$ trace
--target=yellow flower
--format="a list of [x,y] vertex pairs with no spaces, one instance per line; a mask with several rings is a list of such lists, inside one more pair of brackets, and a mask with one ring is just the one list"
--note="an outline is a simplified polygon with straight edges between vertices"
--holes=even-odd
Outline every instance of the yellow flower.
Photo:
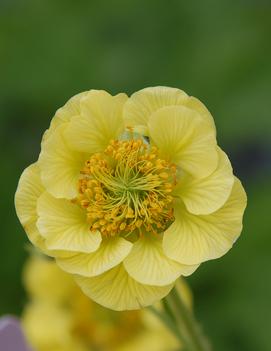
[[[40,256],[33,256],[28,261],[25,267],[23,277],[25,286],[30,300],[23,312],[22,319],[22,325],[27,339],[36,351],[79,351],[96,350],[105,351],[148,350],[167,351],[175,349],[179,346],[178,341],[149,310],[116,312],[106,309],[91,301],[87,296],[83,294],[70,275],[62,271],[53,261]],[[180,281],[178,287],[188,306],[191,306],[191,294],[184,282]]]
[[43,138],[39,160],[27,168],[21,176],[15,198],[17,213],[20,220],[33,244],[52,257],[62,269],[76,276],[77,283],[88,296],[98,303],[115,310],[137,309],[151,304],[167,295],[178,277],[190,275],[204,261],[220,257],[228,251],[240,234],[242,227],[242,218],[246,203],[246,195],[240,182],[233,174],[229,159],[217,145],[214,121],[206,107],[198,100],[177,89],[162,87],[142,89],[129,98],[124,94],[112,96],[104,91],[93,90],[76,95],[62,108],[58,110]]

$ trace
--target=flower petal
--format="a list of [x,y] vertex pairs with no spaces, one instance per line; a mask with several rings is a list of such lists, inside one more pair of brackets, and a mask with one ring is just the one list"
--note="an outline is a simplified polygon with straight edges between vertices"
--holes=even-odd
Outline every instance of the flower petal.
[[61,125],[44,141],[38,163],[41,170],[41,179],[46,188],[46,190],[56,197],[74,198],[77,194],[78,182],[80,171],[83,167],[84,163],[87,158],[86,154],[75,151],[69,148],[64,138],[63,133],[66,128],[66,124],[65,123]]
[[124,239],[120,237],[106,239],[102,242],[98,250],[93,253],[83,254],[85,253],[77,253],[70,257],[64,258],[60,258],[56,260],[58,265],[64,270],[70,273],[77,274],[90,277],[99,275],[121,263],[125,257],[129,254],[133,244]]
[[188,108],[181,106],[168,106],[160,109],[151,116],[149,122],[149,129],[151,141],[158,147],[162,157],[179,165],[182,169],[195,177],[200,178],[206,177],[214,171],[217,166],[218,161],[218,157],[215,133],[213,128],[199,117],[198,113]]
[[124,259],[124,267],[130,276],[141,284],[146,284],[158,286],[163,286],[174,282],[181,274],[186,276],[192,274],[198,266],[189,266],[181,264],[169,258],[164,254],[162,246],[162,239],[149,235],[145,235],[134,243],[133,247],[129,255]]
[[242,218],[246,205],[247,200],[245,192],[239,180],[236,177],[230,196],[224,206],[212,214],[206,215],[195,215],[191,214],[185,209],[184,205],[179,204],[175,209],[175,222],[168,228],[164,234],[163,247],[166,254],[171,258],[183,264],[198,264],[204,261],[220,257],[226,253],[232,246],[241,233],[242,227]]
[[70,275],[64,272],[56,265],[55,261],[47,258],[46,256],[33,254],[28,259],[24,267],[22,276],[23,280],[24,286],[29,296],[33,299],[37,299],[49,302],[53,304],[57,303],[61,304],[64,302],[69,300],[72,295],[74,291],[75,285],[74,281]]
[[96,302],[108,308],[119,311],[124,310],[132,310],[139,309],[152,304],[166,296],[172,288],[174,284],[172,284],[160,287],[140,284],[130,277],[124,268],[122,264],[98,276],[89,278],[78,276],[76,277],[76,281],[86,295],[88,296]]
[[37,200],[44,191],[44,188],[41,182],[40,175],[40,171],[36,162],[25,169],[20,178],[18,186],[16,191],[15,198],[15,206],[17,215],[27,234],[29,239],[33,244],[41,249],[44,249],[44,238],[40,234],[36,226],[37,216]]
[[219,148],[218,150],[219,158],[217,169],[212,174],[205,178],[198,179],[190,176],[186,176],[180,180],[180,186],[173,192],[177,195],[180,196],[185,204],[188,211],[194,214],[208,214],[217,210],[225,203],[229,196],[234,182],[234,178],[230,162],[226,154]]
[[64,106],[58,109],[50,124],[50,128],[54,129],[61,124],[64,123],[70,122],[70,119],[74,116],[80,115],[81,103],[82,98],[88,94],[90,92],[86,91],[85,91],[78,94],[77,94],[68,100]]
[[213,127],[215,131],[216,129],[214,121],[214,120],[211,114],[204,104],[199,100],[196,98],[192,96],[189,96],[184,102],[184,106],[189,108],[195,111],[209,124],[212,129]]
[[[73,316],[69,309],[62,308],[57,304],[49,303],[45,300],[35,299],[34,301],[26,305],[22,318],[22,325],[27,339],[31,342],[31,346],[33,346],[33,350],[69,350],[68,346],[72,343],[72,338],[71,332],[73,325]],[[77,348],[73,350],[78,350]]]
[[44,133],[42,137],[42,145],[45,140],[47,140],[49,136],[53,133],[58,126],[65,123],[69,123],[70,119],[74,116],[76,116],[80,114],[80,104],[82,97],[83,97],[89,92],[87,91],[77,94],[67,101],[67,103],[62,107],[57,110],[54,116],[51,121],[50,126]]
[[15,204],[17,215],[23,225],[27,224],[26,223],[35,221],[37,217],[36,207],[38,198],[45,190],[41,182],[40,177],[40,170],[36,162],[25,169],[22,174],[19,181],[15,196]]
[[146,126],[152,113],[163,107],[167,106],[176,105],[181,105],[187,100],[188,96],[184,91],[174,88],[159,86],[157,87],[150,87],[146,88],[134,93],[127,101],[124,106],[124,114],[125,124],[129,126],[133,126],[138,125]]
[[24,226],[25,234],[26,232],[28,238],[32,244],[38,248],[44,253],[47,255],[52,256],[53,254],[54,253],[49,253],[49,250],[47,249],[45,240],[39,231],[37,227],[37,221],[30,222],[25,225]]
[[94,233],[90,232],[90,227],[87,221],[85,211],[75,204],[68,200],[55,198],[45,191],[38,200],[37,210],[39,217],[37,224],[39,230],[46,240],[47,247],[51,250],[63,250],[89,253],[97,250],[101,241],[101,234],[97,232]]
[[171,350],[180,350],[180,341],[172,334],[170,330],[166,328],[162,322],[150,311],[148,309],[144,309],[144,314],[148,313],[150,316],[149,318],[151,322],[148,329],[144,328],[133,338],[129,339],[123,344],[118,348],[118,351],[127,351],[150,350],[160,351]]
[[81,103],[81,116],[73,117],[65,133],[67,139],[70,145],[75,149],[83,152],[94,153],[103,151],[109,143],[111,139],[116,139],[124,129],[123,112],[122,112],[124,103],[128,97],[124,94],[120,94],[113,96],[104,91],[91,90],[87,95],[82,98]]

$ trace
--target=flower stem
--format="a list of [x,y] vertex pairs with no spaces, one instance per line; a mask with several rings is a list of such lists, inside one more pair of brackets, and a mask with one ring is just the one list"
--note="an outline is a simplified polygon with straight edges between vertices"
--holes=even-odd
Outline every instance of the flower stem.
[[171,331],[180,342],[182,342],[183,338],[177,326],[174,322],[175,321],[171,319],[170,316],[165,313],[162,312],[156,308],[152,306],[150,306],[148,307],[151,312],[164,323],[167,328]]
[[172,332],[178,339],[181,342],[183,351],[211,351],[211,347],[209,342],[203,333],[200,327],[194,317],[192,313],[186,306],[180,293],[178,293],[177,289],[173,288],[169,295],[163,300],[164,311],[163,313],[152,308],[155,312],[153,311]]

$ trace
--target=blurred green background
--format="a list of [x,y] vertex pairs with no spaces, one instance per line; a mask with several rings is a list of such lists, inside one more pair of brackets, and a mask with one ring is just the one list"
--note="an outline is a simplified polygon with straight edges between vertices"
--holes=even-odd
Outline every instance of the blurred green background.
[[104,89],[114,94],[123,91],[129,94],[146,86],[164,85],[178,87],[199,98],[206,104],[214,116],[218,131],[219,142],[230,156],[237,174],[242,180],[247,190],[249,203],[245,217],[243,234],[231,251],[222,259],[205,263],[188,280],[194,290],[196,315],[214,344],[214,350],[225,351],[271,350],[270,326],[271,322],[271,249],[270,186],[271,164],[271,2],[262,0],[228,1],[139,0],[135,1],[120,0],[112,1],[0,0],[0,65],[1,69],[0,84],[1,197],[0,273],[1,277],[0,304],[0,314],[9,313],[19,314],[25,301],[20,275],[23,263],[27,256],[26,246],[27,240],[15,214],[13,199],[19,177],[23,169],[38,158],[41,137],[56,109],[64,104],[72,95],[91,88]]

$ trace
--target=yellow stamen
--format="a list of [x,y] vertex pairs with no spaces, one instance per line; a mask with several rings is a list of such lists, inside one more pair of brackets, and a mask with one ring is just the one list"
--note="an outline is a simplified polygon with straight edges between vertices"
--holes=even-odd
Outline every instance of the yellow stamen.
[[141,236],[146,232],[157,234],[166,228],[174,220],[172,206],[173,198],[170,194],[176,184],[176,166],[164,160],[159,158],[159,150],[155,147],[150,147],[141,139],[122,140],[112,140],[103,153],[94,154],[85,164],[81,172],[81,178],[79,182],[79,195],[76,201],[80,206],[86,209],[91,231],[99,230],[105,236],[122,235],[126,236],[135,231]]

